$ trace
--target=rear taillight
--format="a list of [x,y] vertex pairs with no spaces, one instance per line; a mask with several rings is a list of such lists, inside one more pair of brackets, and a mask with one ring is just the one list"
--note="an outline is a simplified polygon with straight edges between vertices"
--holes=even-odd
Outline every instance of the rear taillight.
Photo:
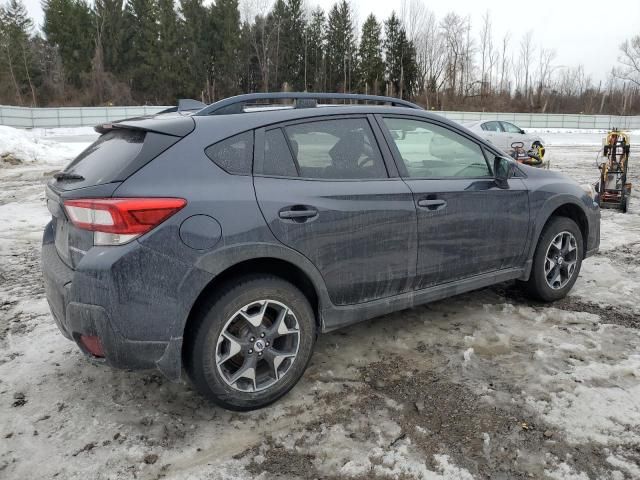
[[88,199],[68,200],[64,202],[65,211],[71,221],[77,228],[94,232],[94,245],[120,245],[128,242],[151,230],[184,207],[187,202],[180,198],[110,198],[108,199]]

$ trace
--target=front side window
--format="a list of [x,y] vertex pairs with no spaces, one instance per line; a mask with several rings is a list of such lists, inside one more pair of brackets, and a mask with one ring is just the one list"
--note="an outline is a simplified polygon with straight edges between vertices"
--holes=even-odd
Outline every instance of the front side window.
[[417,178],[460,177],[490,177],[491,173],[481,148],[478,144],[447,128],[419,120],[396,118],[384,118],[384,122],[389,130],[406,169],[407,176]]
[[518,134],[522,133],[521,129],[518,127],[510,123],[506,122],[502,122],[502,125],[506,132],[511,133],[518,133]]
[[489,121],[491,122],[486,122],[482,125],[482,129],[486,131],[498,132],[502,132],[503,131],[501,126],[499,122],[495,121]]
[[355,119],[341,119],[317,121],[284,127],[291,149],[297,163],[300,177],[318,179],[364,179],[387,178],[387,172],[379,149],[372,131],[367,120],[363,118]]
[[250,175],[252,170],[253,148],[253,132],[249,131],[230,137],[206,148],[205,153],[213,162],[228,173],[238,175]]

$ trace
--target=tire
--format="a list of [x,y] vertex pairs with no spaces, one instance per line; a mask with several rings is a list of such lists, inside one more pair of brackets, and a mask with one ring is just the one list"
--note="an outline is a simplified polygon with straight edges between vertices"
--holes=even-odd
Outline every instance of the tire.
[[[534,253],[531,275],[528,281],[524,282],[526,292],[532,298],[546,302],[551,302],[565,297],[574,285],[579,274],[584,253],[582,234],[576,223],[572,219],[565,217],[552,217],[543,229]],[[572,243],[571,238],[573,238],[574,250],[570,250]],[[563,248],[558,250],[558,244]],[[559,280],[557,275],[560,271]]]
[[262,408],[274,402],[287,393],[298,381],[304,372],[312,355],[316,334],[315,316],[309,302],[302,292],[293,285],[278,277],[267,275],[250,275],[231,281],[208,302],[204,303],[196,313],[192,325],[185,334],[185,344],[183,355],[186,371],[195,388],[208,399],[229,410],[244,411]]

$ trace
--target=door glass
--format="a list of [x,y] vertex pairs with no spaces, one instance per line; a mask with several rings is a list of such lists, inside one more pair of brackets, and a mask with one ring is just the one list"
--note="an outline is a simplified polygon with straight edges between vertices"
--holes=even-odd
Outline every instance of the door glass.
[[440,126],[419,120],[395,118],[383,118],[397,147],[407,172],[407,177],[421,178],[444,177],[483,177],[491,175],[489,168],[480,146],[455,132]]
[[297,170],[289,147],[282,131],[279,127],[265,133],[265,151],[263,169],[263,174],[273,176],[286,176],[293,177],[297,176]]
[[482,125],[482,129],[486,131],[498,132],[502,132],[502,129],[499,122],[495,121],[490,121],[492,122],[487,122]]
[[520,134],[522,130],[518,127],[510,123],[506,122],[502,122],[502,125],[507,133],[515,133]]
[[354,179],[387,178],[387,172],[380,152],[371,129],[366,119],[338,119],[334,120],[318,121],[293,125],[285,128],[293,153],[297,160],[300,176],[306,178],[331,179]]

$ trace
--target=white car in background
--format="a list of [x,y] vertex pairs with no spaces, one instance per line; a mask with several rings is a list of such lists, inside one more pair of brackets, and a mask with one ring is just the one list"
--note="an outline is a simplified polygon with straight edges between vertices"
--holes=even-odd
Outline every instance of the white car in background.
[[508,153],[513,150],[512,145],[515,142],[523,142],[523,147],[525,151],[533,149],[539,154],[541,158],[544,157],[545,149],[543,140],[539,136],[527,133],[522,129],[512,123],[498,120],[483,120],[470,123],[465,123],[464,126],[483,138],[490,142],[505,152]]

